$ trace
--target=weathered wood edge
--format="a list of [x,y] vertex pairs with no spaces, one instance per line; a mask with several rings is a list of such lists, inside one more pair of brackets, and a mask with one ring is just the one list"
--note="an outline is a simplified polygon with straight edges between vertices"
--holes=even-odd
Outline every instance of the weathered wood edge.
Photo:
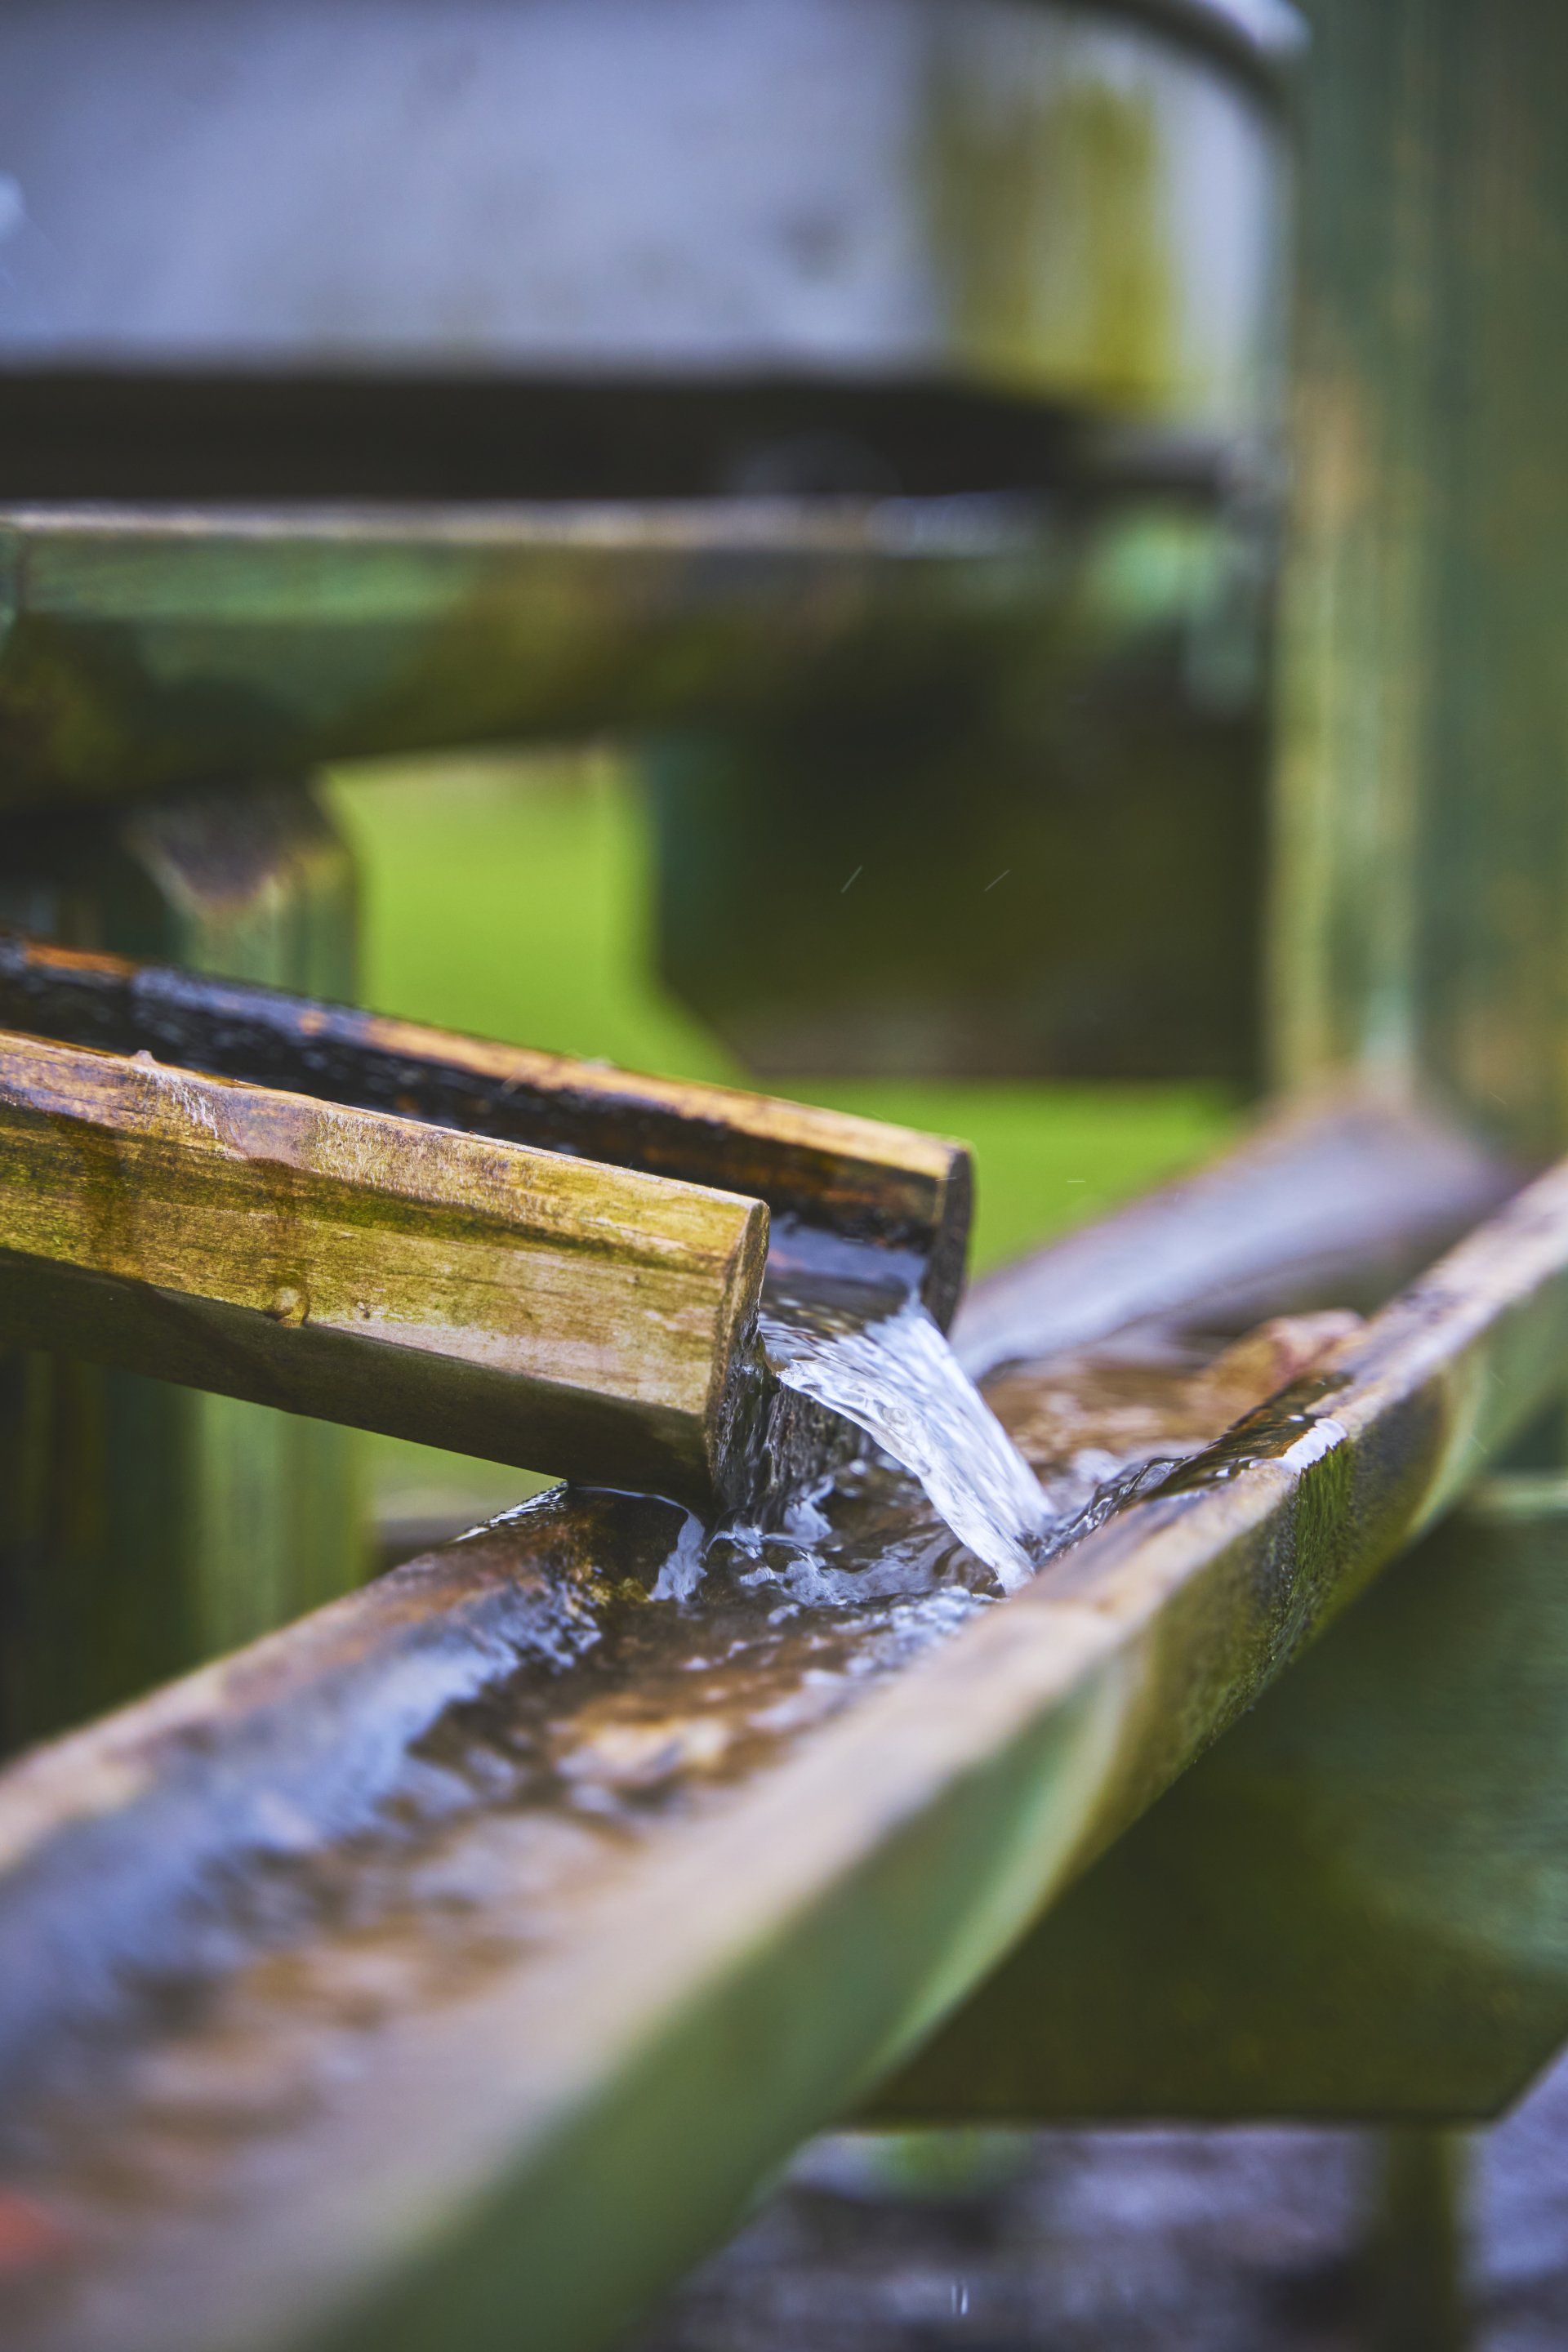
[[[221,577],[258,610],[274,607],[279,576],[254,564],[256,550],[292,554],[315,547],[369,551],[498,549],[508,555],[579,547],[621,555],[627,546],[701,554],[717,549],[767,555],[798,550],[898,555],[990,553],[998,542],[1032,546],[1034,510],[1028,499],[1003,491],[917,499],[704,498],[682,500],[229,501],[186,503],[36,500],[0,503],[0,532],[53,560],[38,575],[34,592],[52,605],[102,619],[142,612],[147,580],[139,567],[174,550],[202,551],[225,566],[239,551],[247,560]],[[159,576],[169,609],[194,611],[217,574],[183,570]],[[105,550],[121,550],[128,560],[123,572],[74,567]],[[104,600],[121,589],[127,600],[122,608]]]
[[722,1490],[765,1259],[767,1211],[744,1196],[283,1092],[0,1031],[0,1333],[16,1344],[52,1347],[289,1409],[479,1451],[528,1466],[641,1482],[699,1500]]
[[[972,1158],[963,1144],[873,1120],[712,1085],[654,1078],[249,986],[110,956],[68,950],[0,931],[0,1024],[124,1055],[148,1049],[170,1063],[318,1097],[753,1196],[782,1219],[911,1255],[926,1306],[945,1325],[962,1289],[973,1198]],[[788,1250],[788,1229],[774,1229],[774,1254]]]
[[1206,1318],[1236,1320],[1315,1303],[1373,1305],[1518,1190],[1528,1171],[1428,1106],[1356,1086],[1321,1088],[1265,1116],[1247,1136],[1191,1173],[988,1276],[968,1295],[953,1334],[956,1349],[975,1378],[1015,1361],[1084,1344],[1112,1328],[1201,1305]]

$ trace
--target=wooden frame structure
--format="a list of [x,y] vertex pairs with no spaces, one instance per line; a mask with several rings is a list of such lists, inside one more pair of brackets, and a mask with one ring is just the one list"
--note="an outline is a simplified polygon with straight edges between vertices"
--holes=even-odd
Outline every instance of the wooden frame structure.
[[[604,2345],[645,2296],[733,2221],[748,2190],[804,2134],[834,2117],[1367,2111],[1436,2126],[1496,2112],[1568,2024],[1568,1953],[1535,1902],[1559,1810],[1549,1741],[1525,1781],[1460,1750],[1479,1837],[1398,1797],[1443,1744],[1408,1693],[1373,1742],[1362,1736],[1393,1656],[1417,1658],[1468,1722],[1506,1730],[1516,1667],[1478,1637],[1477,1575],[1552,1722],[1562,1705],[1560,1431],[1568,1349],[1568,1194],[1563,1151],[1562,496],[1558,389],[1548,333],[1568,254],[1555,111],[1563,23],[1535,0],[1470,12],[1453,0],[1317,0],[1303,82],[1305,299],[1272,936],[1278,1068],[1298,1108],[1237,1161],[1039,1260],[976,1298],[958,1331],[977,1367],[1073,1349],[1141,1316],[1356,1301],[1373,1319],[1150,1498],[1128,1502],[1016,1600],[753,1757],[715,1729],[616,1747],[643,1811],[604,1856],[530,1847],[484,1712],[497,1689],[549,1682],[553,1769],[571,1767],[584,1594],[613,1586],[635,1622],[677,1538],[666,1507],[550,1497],[28,1759],[0,1776],[0,2063],[12,2071],[10,2335],[21,2352]],[[936,554],[908,510],[857,525],[680,523],[614,551],[531,520],[520,550],[375,525],[356,554],[389,622],[325,653],[325,698],[274,701],[268,756],[438,740],[478,691],[473,730],[781,707],[876,654],[1004,698],[1026,669],[1042,550],[1007,517],[931,516]],[[12,800],[217,776],[238,740],[152,692],[206,628],[265,662],[275,580],[332,551],[324,525],[181,523],[222,586],[201,611],[148,612],[159,550],[145,517],[110,519],[79,573],[58,518],[13,519],[18,626],[0,694]],[[128,1049],[129,971],[11,953],[0,983],[37,1007],[57,985],[78,1068]],[[440,1082],[500,1101],[496,1066],[349,1014],[331,1017],[331,1081],[447,1055]],[[1136,1828],[1136,1820],[1396,1552],[1411,1564]],[[1184,1891],[1205,1933],[1172,1952],[1169,2009],[1137,1981],[1150,1888]],[[1342,2015],[1301,1979],[1302,1921],[1334,1931]],[[59,675],[92,689],[94,730],[28,729]],[[106,582],[131,644],[174,632],[133,681],[103,657]],[[399,699],[383,689],[429,625],[475,613]],[[1333,1881],[1324,1823],[1383,1807],[1393,1847],[1357,1832]],[[521,564],[560,627],[524,643],[508,596]],[[445,1880],[408,1823],[448,1801]],[[162,979],[153,1010],[190,1043],[192,992]],[[1218,1930],[1261,1887],[1271,1938]],[[542,1933],[539,1872],[581,1870]],[[750,578],[768,626],[735,625],[730,592]],[[1280,1851],[1308,1859],[1293,1893],[1268,1876]],[[106,2147],[153,2192],[129,2210]],[[614,653],[622,698],[582,685]],[[603,586],[636,575],[629,614]]]

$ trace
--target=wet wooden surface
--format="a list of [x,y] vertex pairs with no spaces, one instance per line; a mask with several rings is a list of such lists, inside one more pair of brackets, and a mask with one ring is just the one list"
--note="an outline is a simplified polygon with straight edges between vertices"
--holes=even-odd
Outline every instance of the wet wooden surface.
[[[1447,1505],[1552,1384],[1568,1341],[1568,1178],[1541,1182],[1230,1436],[1063,1552],[1018,1598],[919,1617],[917,1638],[825,1652],[780,1627],[798,1696],[732,1641],[741,1621],[642,1598],[680,1553],[679,1521],[607,1499],[553,1497],[14,1770],[2,1784],[13,2187],[49,2212],[74,2254],[19,2279],[16,2341],[37,2347],[205,2343],[217,2323],[247,2344],[595,2344],[734,2218],[748,2183],[931,2029],[1024,1927],[1415,1529]],[[660,1622],[695,1643],[703,1668],[666,1676],[647,1646]]]
[[285,994],[110,956],[76,953],[0,932],[0,1025],[127,1055],[146,1049],[166,1063],[352,1106],[758,1198],[773,1212],[772,1252],[780,1260],[815,1231],[907,1255],[905,1276],[940,1322],[950,1320],[963,1281],[973,1196],[972,1161],[965,1146],[885,1123],[708,1084],[657,1078]]
[[766,1251],[767,1212],[755,1200],[183,1070],[156,1062],[0,1034],[0,1333],[14,1345],[47,1346],[205,1388],[543,1469],[565,1469],[706,1498],[722,1483]]

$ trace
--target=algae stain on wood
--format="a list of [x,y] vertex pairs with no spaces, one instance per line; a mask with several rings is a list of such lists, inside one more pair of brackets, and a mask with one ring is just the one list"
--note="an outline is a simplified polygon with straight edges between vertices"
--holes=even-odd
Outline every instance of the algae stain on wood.
[[1042,89],[994,69],[942,76],[931,88],[927,167],[934,237],[955,340],[999,379],[1031,392],[1046,381],[1084,401],[1137,412],[1168,398],[1181,376],[1175,283],[1167,236],[1169,196],[1157,110],[1149,96],[1099,77],[1063,75]]
[[499,1457],[703,1497],[716,1485],[766,1255],[767,1211],[756,1199],[136,1059],[9,1035],[0,1039],[0,1245],[6,1254],[0,1329],[24,1344],[63,1343],[94,1358],[403,1436],[459,1439],[468,1428]]

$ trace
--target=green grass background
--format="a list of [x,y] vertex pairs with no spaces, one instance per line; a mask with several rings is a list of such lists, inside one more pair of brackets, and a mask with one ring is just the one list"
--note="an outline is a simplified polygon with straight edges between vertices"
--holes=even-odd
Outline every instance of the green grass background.
[[[339,772],[327,786],[335,813],[357,850],[363,887],[362,1001],[381,1011],[663,1074],[752,1083],[703,1024],[660,986],[653,965],[647,814],[626,765],[604,751],[545,759],[500,758]],[[992,1265],[1140,1191],[1219,1145],[1237,1114],[1217,1088],[816,1078],[808,1072],[770,1089],[961,1137],[974,1147],[979,1175],[974,1266]],[[383,1440],[372,1441],[373,1475],[384,1511],[437,1510],[437,1496],[496,1508],[528,1487],[517,1472]]]

